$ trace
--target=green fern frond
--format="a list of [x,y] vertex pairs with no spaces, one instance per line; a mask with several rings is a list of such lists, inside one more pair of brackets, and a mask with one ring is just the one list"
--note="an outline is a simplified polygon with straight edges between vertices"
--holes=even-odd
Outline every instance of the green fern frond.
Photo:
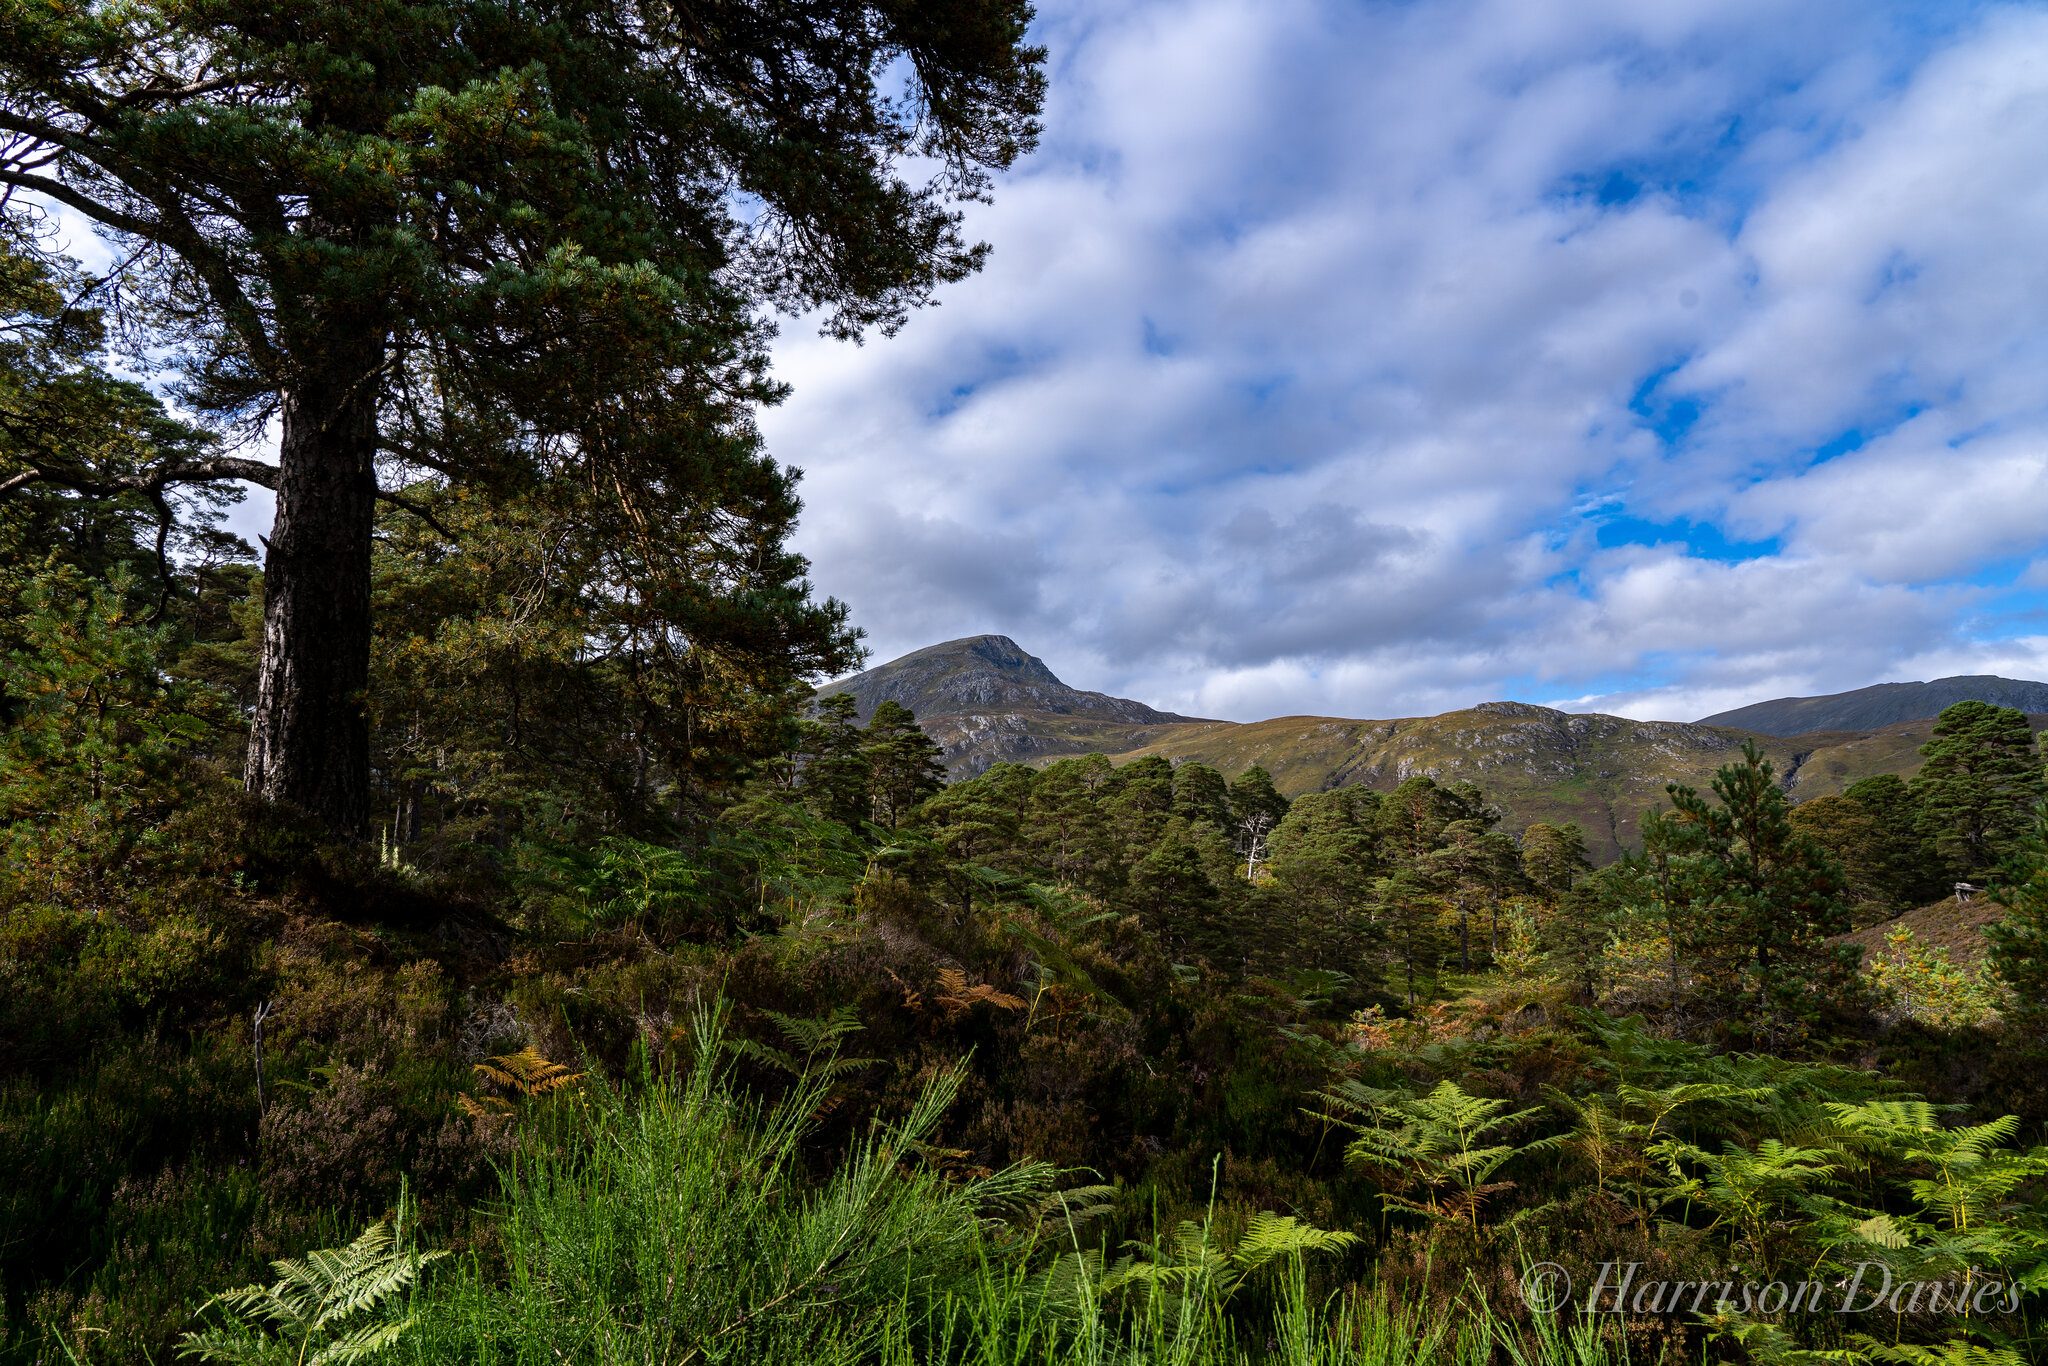
[[1778,1323],[1724,1310],[1701,1317],[1712,1338],[1731,1340],[1740,1345],[1749,1360],[1760,1366],[1863,1366],[1870,1358],[1860,1348],[1838,1348],[1816,1349],[1802,1346]]
[[1931,1346],[1881,1343],[1867,1336],[1858,1335],[1858,1345],[1870,1360],[1895,1366],[2028,1366],[2017,1348],[1982,1346],[1958,1339]]
[[762,1012],[776,1027],[788,1047],[782,1048],[741,1037],[728,1044],[732,1051],[790,1075],[826,1081],[876,1064],[877,1059],[840,1057],[838,1050],[844,1039],[864,1029],[855,1008],[846,1004],[821,1017],[799,1017],[768,1010]]
[[[1512,1185],[1493,1178],[1506,1164],[1523,1155],[1561,1146],[1569,1136],[1555,1135],[1520,1144],[1500,1141],[1507,1133],[1544,1111],[1542,1106],[1509,1111],[1510,1102],[1470,1094],[1447,1079],[1422,1096],[1378,1090],[1346,1082],[1320,1095],[1327,1108],[1319,1117],[1351,1130],[1354,1137],[1344,1150],[1348,1161],[1385,1172],[1391,1188],[1382,1194],[1388,1204],[1434,1216],[1453,1216],[1478,1224],[1480,1207],[1486,1197]],[[1422,1198],[1409,1198],[1408,1191],[1420,1191]]]
[[1051,1207],[1058,1209],[1062,1220],[1076,1225],[1107,1217],[1115,1212],[1120,1191],[1117,1186],[1105,1184],[1093,1184],[1066,1188],[1054,1193]]
[[1854,1104],[1831,1102],[1824,1107],[1846,1133],[1887,1138],[1930,1133],[1941,1129],[1941,1108],[1923,1099],[1877,1100]]
[[1292,1217],[1262,1211],[1252,1217],[1246,1231],[1230,1254],[1231,1259],[1247,1274],[1257,1270],[1277,1258],[1303,1255],[1307,1253],[1340,1251],[1359,1242],[1357,1235],[1343,1231],[1317,1229]]
[[1903,1250],[1911,1245],[1911,1233],[1888,1214],[1877,1214],[1854,1225],[1851,1230],[1856,1237],[1875,1246],[1889,1250]]
[[210,1362],[232,1363],[236,1366],[266,1366],[273,1361],[286,1361],[290,1358],[275,1340],[251,1336],[245,1331],[235,1331],[221,1327],[209,1327],[182,1335],[178,1351],[178,1356]]
[[1054,1198],[1059,1169],[1049,1163],[1028,1160],[966,1183],[964,1190],[972,1206],[986,1218],[1002,1219],[1042,1213]]
[[178,1355],[236,1366],[263,1366],[281,1360],[342,1366],[362,1361],[397,1340],[409,1321],[361,1324],[335,1336],[327,1336],[342,1321],[378,1308],[411,1287],[425,1265],[447,1254],[438,1250],[418,1255],[400,1246],[397,1231],[389,1221],[378,1221],[345,1248],[314,1250],[301,1259],[285,1258],[272,1262],[277,1281],[240,1287],[215,1295],[199,1312],[217,1311],[224,1321],[184,1335]]
[[413,1323],[409,1318],[380,1325],[364,1325],[340,1336],[325,1344],[307,1359],[307,1366],[351,1366],[367,1360],[395,1343]]
[[785,1050],[752,1039],[736,1038],[729,1041],[728,1046],[734,1054],[763,1064],[779,1071],[794,1075],[800,1075],[804,1069],[802,1063]]
[[856,1008],[851,1005],[840,1005],[822,1017],[799,1017],[772,1011],[763,1012],[775,1025],[789,1046],[808,1056],[834,1050],[848,1037],[864,1029]]
[[1026,1162],[972,1181],[964,1187],[964,1193],[974,1208],[988,1218],[1035,1220],[1054,1219],[1058,1224],[1075,1226],[1114,1213],[1119,1187],[1099,1183],[1058,1188],[1057,1179],[1068,1173],[1046,1162]]
[[1203,1305],[1211,1312],[1221,1312],[1251,1277],[1279,1261],[1298,1269],[1306,1254],[1339,1251],[1359,1241],[1350,1233],[1318,1229],[1291,1217],[1263,1211],[1253,1216],[1235,1246],[1223,1246],[1210,1223],[1186,1220],[1177,1225],[1171,1238],[1155,1243],[1138,1240],[1126,1245],[1132,1250],[1103,1277],[1102,1288],[1107,1293],[1123,1288],[1174,1289],[1188,1303]]

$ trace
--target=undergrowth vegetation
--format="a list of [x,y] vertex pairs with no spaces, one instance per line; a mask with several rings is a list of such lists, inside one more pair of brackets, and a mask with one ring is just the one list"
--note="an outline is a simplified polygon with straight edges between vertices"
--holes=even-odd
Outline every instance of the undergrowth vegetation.
[[[1271,801],[1262,782],[1072,760],[941,787],[901,729],[878,741],[827,716],[771,774],[672,844],[615,835],[587,847],[514,833],[486,881],[423,838],[390,851],[336,846],[234,795],[187,750],[192,797],[154,837],[71,847],[98,862],[81,884],[45,862],[10,864],[0,954],[7,978],[0,1139],[6,1353],[19,1361],[227,1360],[1378,1363],[1993,1362],[2039,1358],[2048,1260],[2039,1045],[2019,1004],[1945,1027],[1890,1009],[1880,987],[1835,977],[1826,940],[1770,932],[1810,981],[1776,982],[1737,960],[1740,928],[1692,923],[1645,955],[1660,926],[1772,888],[1727,890],[1711,844],[1601,871],[1545,866],[1546,835],[1495,845],[1482,795],[1420,783],[1299,800],[1282,811],[1256,882],[1245,878],[1230,813]],[[926,776],[898,825],[837,822],[827,778],[892,765]],[[1799,1288],[1826,1313],[1754,1296],[1771,1284]]]

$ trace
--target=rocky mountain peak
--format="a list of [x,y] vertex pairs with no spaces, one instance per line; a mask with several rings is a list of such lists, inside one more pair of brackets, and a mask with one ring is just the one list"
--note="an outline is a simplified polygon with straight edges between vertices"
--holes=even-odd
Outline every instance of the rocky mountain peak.
[[916,653],[949,653],[959,658],[963,665],[988,667],[1018,679],[1048,686],[1065,686],[1040,659],[1026,652],[1012,639],[1004,635],[984,634],[938,645]]
[[1503,700],[1477,704],[1471,710],[1494,715],[1524,718],[1563,718],[1565,714],[1550,708],[1528,703]]
[[1135,701],[1073,688],[1058,678],[1042,660],[1028,653],[1007,636],[986,633],[929,646],[820,689],[820,695],[851,693],[863,719],[883,700],[892,700],[912,710],[921,721],[936,722],[946,718],[1020,713],[1142,724],[1172,723],[1191,719],[1157,710]]

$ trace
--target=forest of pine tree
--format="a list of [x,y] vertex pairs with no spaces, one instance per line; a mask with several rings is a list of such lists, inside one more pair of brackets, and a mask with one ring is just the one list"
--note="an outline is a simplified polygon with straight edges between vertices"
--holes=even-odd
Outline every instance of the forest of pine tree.
[[[1796,805],[1760,750],[1736,751],[1706,791],[1675,785],[1622,859],[1596,868],[1577,825],[1510,827],[1483,789],[1421,775],[1285,796],[1267,770],[1075,755],[948,780],[943,754],[903,705],[813,690],[863,657],[848,615],[791,548],[798,480],[761,442],[771,312],[819,317],[833,335],[887,334],[984,259],[959,212],[1035,142],[1046,77],[1024,3],[615,5],[144,3],[0,9],[0,1027],[0,1360],[27,1362],[1311,1363],[1590,1366],[1703,1360],[2021,1366],[2048,1352],[2048,831],[2041,754],[2023,713],[1966,701],[1941,716],[1920,770]],[[1938,1284],[1968,1296],[1801,1315],[1726,1301],[1554,1316],[1524,1291],[1540,1266],[1588,1287],[1621,1263],[1659,1281]],[[1947,897],[1963,881],[1999,908],[1981,962],[1899,930],[1873,955],[1846,937]],[[242,482],[276,490],[276,528],[255,547],[226,529]],[[120,248],[99,272],[67,255],[56,206]],[[277,465],[245,453],[267,425],[282,434]]]

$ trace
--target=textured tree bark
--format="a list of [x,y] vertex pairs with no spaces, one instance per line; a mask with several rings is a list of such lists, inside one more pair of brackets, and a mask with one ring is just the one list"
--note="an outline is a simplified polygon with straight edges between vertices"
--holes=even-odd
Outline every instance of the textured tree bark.
[[369,812],[369,745],[365,696],[371,643],[370,566],[374,515],[378,380],[384,345],[377,340],[329,350],[323,364],[284,396],[276,517],[265,560],[264,630],[255,709],[246,758],[245,785],[251,794],[304,809],[338,832],[354,834],[366,828]]

